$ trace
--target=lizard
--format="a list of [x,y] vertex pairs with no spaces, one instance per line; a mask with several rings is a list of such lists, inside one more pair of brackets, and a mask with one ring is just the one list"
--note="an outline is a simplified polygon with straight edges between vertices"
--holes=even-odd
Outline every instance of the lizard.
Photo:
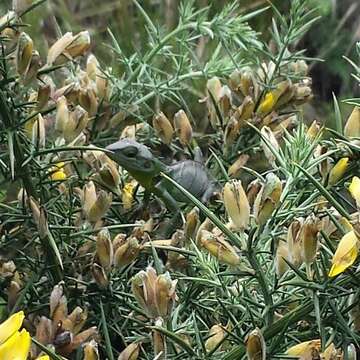
[[161,173],[166,174],[191,193],[191,194],[204,203],[207,203],[214,194],[218,191],[219,187],[218,183],[208,173],[204,165],[200,160],[200,156],[201,152],[199,148],[196,156],[194,160],[182,160],[171,165],[167,165],[154,156],[148,147],[132,139],[125,138],[107,146],[106,149],[109,157],[119,165],[128,171],[131,176],[142,186],[144,187],[146,195],[152,193],[163,201],[167,209],[174,212],[172,219],[166,231],[166,235],[170,235],[168,232],[174,230],[174,226],[180,218],[180,207],[179,203],[191,203],[183,193],[167,180],[161,177]]

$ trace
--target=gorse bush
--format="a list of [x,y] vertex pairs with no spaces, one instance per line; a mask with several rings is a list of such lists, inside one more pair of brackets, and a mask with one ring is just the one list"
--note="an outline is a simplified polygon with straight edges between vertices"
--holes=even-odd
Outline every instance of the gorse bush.
[[[154,23],[139,1],[133,1],[138,16],[144,20],[149,46],[125,50],[110,27],[108,31],[109,42],[104,45],[112,60],[109,64],[92,54],[92,36],[88,30],[60,33],[44,52],[27,30],[26,18],[46,5],[47,1],[17,1],[0,19],[0,136],[1,142],[0,165],[0,320],[0,359],[7,359],[197,359],[356,359],[359,340],[359,271],[357,265],[359,227],[360,183],[357,172],[360,130],[359,99],[347,99],[348,106],[355,106],[348,120],[342,118],[338,101],[334,96],[335,129],[327,128],[327,123],[305,118],[303,108],[313,97],[305,50],[297,48],[300,40],[319,17],[307,1],[294,0],[284,15],[274,5],[243,14],[234,2],[215,12],[209,7],[198,9],[190,0],[180,4],[178,22],[167,28]],[[271,41],[248,24],[271,10],[274,15],[269,30]],[[354,68],[354,78],[359,80],[357,61],[348,59]]]

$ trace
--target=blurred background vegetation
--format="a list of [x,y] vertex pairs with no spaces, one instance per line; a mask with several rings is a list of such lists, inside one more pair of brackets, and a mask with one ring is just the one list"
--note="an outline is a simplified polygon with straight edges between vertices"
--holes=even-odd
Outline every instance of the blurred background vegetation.
[[[67,31],[77,32],[86,29],[90,31],[92,36],[92,50],[105,66],[111,65],[116,68],[113,52],[109,51],[107,46],[110,42],[108,28],[112,31],[124,52],[129,55],[147,45],[148,40],[145,21],[132,0],[49,0],[46,6],[41,7],[27,16],[26,21],[31,26],[28,31],[36,43],[37,48],[45,54],[48,47],[63,33]],[[339,99],[350,97],[356,97],[360,94],[358,87],[350,75],[352,68],[343,56],[356,59],[354,43],[360,40],[360,2],[356,0],[312,0],[313,6],[318,7],[318,11],[321,18],[301,42],[298,48],[307,48],[307,56],[321,59],[323,61],[313,61],[310,66],[315,96],[312,107],[308,108],[310,118],[316,117],[331,123],[333,115],[332,92]],[[177,25],[179,0],[140,0],[141,5],[156,25],[160,28],[170,29]],[[250,21],[251,25],[265,37],[271,37],[267,30],[271,21],[272,15],[270,10]],[[216,13],[229,2],[225,0],[195,0],[195,6],[199,8],[210,5],[212,13]],[[245,12],[255,10],[268,4],[268,0],[244,0],[240,2],[240,10]],[[284,12],[288,9],[290,1],[274,0],[273,3]],[[0,11],[3,12],[11,6],[12,0],[1,0],[0,5]],[[351,111],[349,106],[341,106],[345,117]]]

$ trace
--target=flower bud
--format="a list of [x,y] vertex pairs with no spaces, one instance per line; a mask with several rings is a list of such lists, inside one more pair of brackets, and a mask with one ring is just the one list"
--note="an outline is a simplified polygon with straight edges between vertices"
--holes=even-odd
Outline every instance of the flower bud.
[[312,340],[300,343],[289,348],[286,352],[286,355],[299,357],[301,359],[314,359],[315,355],[318,359],[319,358],[321,347],[321,343],[320,339],[315,339],[317,340]]
[[332,260],[332,266],[329,272],[329,277],[333,277],[339,275],[352,265],[355,261],[357,257],[358,253],[358,246],[359,246],[357,237],[354,231],[350,231],[343,236],[339,243],[335,253]]
[[140,344],[138,343],[132,343],[126,347],[120,354],[118,358],[118,360],[137,360],[139,356],[140,352]]
[[100,158],[103,162],[103,164],[99,170],[99,174],[102,181],[108,186],[113,189],[117,189],[119,185],[120,181],[120,177],[119,173],[118,166],[115,162],[110,159],[105,155],[106,156],[101,156]]
[[95,263],[92,264],[91,270],[93,277],[95,281],[100,288],[105,288],[108,286],[109,282],[108,278],[104,270],[99,264]]
[[315,260],[318,244],[318,219],[315,218],[314,213],[306,218],[301,230],[302,258],[306,264],[310,264]]
[[39,54],[37,50],[33,50],[30,63],[25,73],[24,74],[24,84],[27,85],[33,81],[36,77],[40,68],[41,64],[41,59]]
[[260,329],[256,328],[255,330],[251,331],[248,335],[245,340],[247,356],[249,360],[266,360],[266,346],[265,341],[261,332]]
[[200,225],[197,230],[196,235],[196,244],[199,246],[201,246],[201,242],[202,232],[203,230],[210,231],[214,228],[214,225],[209,218],[206,218]]
[[100,190],[97,195],[97,199],[93,205],[90,209],[87,215],[89,221],[95,223],[101,219],[105,214],[107,212],[111,205],[112,199],[112,195],[103,190]]
[[202,230],[200,236],[200,242],[203,247],[213,256],[217,258],[219,262],[221,262],[231,266],[238,266],[241,260],[239,255],[238,255],[233,247],[226,241],[222,239],[216,237],[210,232],[206,230]]
[[[174,251],[169,251],[168,253],[168,257],[166,265],[166,267],[172,270],[180,269],[184,269],[188,266],[188,262],[186,257],[179,253]],[[185,235],[184,231],[180,230],[176,230],[178,231],[175,231],[171,238],[170,245],[171,246],[175,248],[179,248],[179,249],[183,247],[185,243]]]
[[75,336],[70,340],[72,341],[59,349],[59,352],[65,355],[68,355],[82,345],[83,343],[88,342],[94,339],[98,338],[98,331],[96,327],[94,326],[83,331]]
[[360,209],[360,178],[359,178],[356,176],[354,176],[348,189],[351,195],[355,201],[358,209]]
[[11,281],[7,288],[6,293],[7,293],[8,301],[8,309],[12,309],[16,303],[17,299],[18,301],[20,290],[21,292],[21,287],[19,283],[16,281]]
[[105,214],[109,208],[111,204],[112,200],[112,195],[102,190],[96,193],[96,189],[94,184],[91,180],[90,182],[86,184],[83,193],[83,197],[82,201],[83,207],[83,211],[86,218],[91,222],[95,223],[101,219]]
[[255,83],[254,76],[251,69],[247,68],[240,72],[242,73],[241,74],[239,88],[243,95],[246,96],[254,96],[255,92]]
[[49,84],[44,84],[39,87],[37,95],[37,110],[40,111],[46,106],[50,98],[51,92],[51,88]]
[[76,334],[80,332],[84,325],[86,321],[88,316],[88,312],[79,307],[76,307],[63,322],[62,324],[62,328],[74,334]]
[[36,326],[36,334],[35,336],[36,340],[43,344],[47,344],[51,342],[53,334],[52,333],[52,325],[51,320],[44,316],[41,316],[37,325]]
[[33,219],[37,227],[39,235],[40,238],[43,239],[48,236],[49,231],[46,213],[43,207],[40,207],[40,206],[36,200],[32,197],[29,198],[30,207],[32,211]]
[[163,319],[167,318],[170,314],[175,301],[175,290],[177,281],[172,281],[170,276],[168,272],[164,273],[166,274],[162,274],[157,277],[155,285],[156,292],[155,293],[155,299],[158,316],[162,317]]
[[90,37],[88,31],[84,31],[74,36],[71,32],[66,33],[51,46],[48,52],[47,63],[49,65],[61,65],[72,59],[74,57],[82,55],[87,51],[90,46]]
[[237,69],[236,69],[230,74],[229,79],[229,84],[231,89],[236,92],[240,90],[241,73],[242,72]]
[[86,127],[88,123],[89,119],[87,111],[82,108],[81,106],[77,105],[75,109],[71,112],[67,122],[65,123],[63,131],[63,135],[66,141],[71,141],[79,135]]
[[35,120],[32,127],[32,142],[36,147],[40,147],[41,148],[45,147],[45,139],[46,141],[45,134],[45,123],[43,118],[41,114],[39,114],[33,119]]
[[303,260],[302,257],[301,231],[303,224],[304,220],[301,218],[297,219],[295,219],[290,225],[288,229],[287,236],[287,243],[289,255],[289,259],[295,266],[299,266]]
[[346,360],[356,360],[358,359],[357,352],[357,351],[354,344],[349,344],[351,345],[348,345],[347,349],[348,359]]
[[261,190],[262,186],[262,185],[259,179],[255,179],[248,185],[247,190],[247,196],[250,206],[253,206],[257,196]]
[[17,72],[21,75],[23,75],[28,69],[29,68],[32,57],[33,47],[33,42],[29,35],[24,32],[22,32],[19,37],[16,52],[16,66]]
[[334,166],[331,170],[329,175],[328,184],[331,186],[335,184],[341,179],[342,179],[348,167],[349,163],[349,158],[345,157],[346,158],[341,158]]
[[104,269],[106,271],[110,269],[113,262],[113,248],[111,240],[109,231],[106,229],[102,229],[98,234],[96,238],[96,252],[97,260],[98,258],[100,264]]
[[239,122],[233,117],[231,117],[225,129],[224,136],[224,144],[228,147],[232,145],[237,139],[239,135],[239,129],[240,131]]
[[276,158],[274,154],[270,149],[270,146],[276,152],[280,151],[280,147],[271,129],[266,126],[263,126],[261,130],[261,134],[263,139],[261,141],[261,145],[264,152],[265,156],[271,165],[274,167],[275,165]]
[[184,228],[186,238],[189,239],[189,238],[193,239],[196,233],[197,229],[199,225],[199,209],[195,207],[186,215],[185,230]]
[[213,325],[209,331],[209,336],[205,343],[205,348],[207,352],[210,352],[217,348],[220,343],[224,340],[226,333],[222,326],[217,324]]
[[248,200],[244,191],[240,180],[233,180],[226,183],[223,191],[224,203],[227,213],[230,218],[232,222],[238,230],[243,230],[247,228],[249,224],[250,214],[250,208]]
[[308,129],[306,134],[310,140],[315,140],[318,135],[320,131],[321,127],[319,123],[315,120],[314,120],[311,125]]
[[287,260],[289,257],[289,250],[287,242],[285,241],[280,240],[277,247],[275,259],[275,267],[277,275],[280,278],[286,272],[288,268],[288,264],[286,263],[285,259]]
[[253,100],[250,96],[246,96],[243,101],[241,105],[236,110],[234,116],[240,123],[242,123],[249,119],[250,119],[253,114],[255,108],[255,104]]
[[169,120],[163,112],[161,112],[154,116],[153,121],[153,126],[157,135],[165,144],[169,144],[171,143],[174,132],[173,126],[172,125]]
[[87,111],[90,115],[91,116],[95,116],[97,112],[98,106],[98,100],[96,96],[95,90],[89,87],[85,87],[87,88],[80,88],[78,97],[80,106]]
[[209,114],[209,118],[211,125],[214,129],[216,129],[218,124],[218,115],[216,110],[216,106],[219,106],[219,102],[221,95],[222,86],[221,82],[218,77],[213,77],[207,81],[207,94],[206,101],[207,107]]
[[222,86],[220,94],[219,103],[219,108],[224,118],[227,118],[231,109],[232,105],[232,95],[230,90],[228,86],[224,85],[226,86]]
[[[50,316],[53,317],[55,311],[59,304],[61,297],[62,299],[63,293],[63,282],[60,282],[60,283],[54,286],[52,291],[50,295]],[[67,312],[66,315],[67,317]]]
[[233,178],[235,178],[239,176],[242,170],[242,169],[246,164],[250,157],[246,154],[241,154],[237,159],[229,168],[228,171],[228,175]]
[[93,81],[95,81],[98,73],[99,63],[95,55],[91,54],[90,54],[87,59],[86,66],[86,73],[89,79]]
[[141,249],[141,247],[136,237],[131,237],[128,239],[116,249],[114,257],[114,266],[120,268],[130,264],[135,261],[138,256]]
[[73,58],[74,58],[78,56],[82,56],[90,47],[90,36],[89,31],[82,31],[73,37],[72,42],[66,47],[65,51]]
[[266,181],[257,195],[255,200],[254,207],[254,213],[256,221],[259,225],[264,225],[270,217],[272,213],[279,203],[282,191],[282,185],[280,180],[274,173],[269,173],[266,177]]
[[[156,330],[153,330],[153,338],[154,358],[157,360],[166,360],[167,358],[167,352],[166,339],[164,335],[160,332]],[[155,326],[159,327],[163,327],[164,323],[163,319],[159,318],[155,320]]]
[[56,106],[56,115],[55,126],[55,130],[63,134],[64,131],[69,121],[70,114],[69,113],[66,97],[62,96],[61,97],[57,99]]
[[133,294],[141,307],[143,308],[149,317],[154,318],[158,316],[156,305],[156,290],[155,283],[156,285],[157,275],[155,269],[149,266],[146,271],[141,271],[134,276],[131,281],[131,287]]
[[179,110],[174,116],[174,124],[176,133],[179,138],[180,142],[183,146],[189,145],[191,140],[192,140],[193,132],[190,122],[186,114],[183,110]]
[[294,86],[294,90],[295,92],[293,100],[295,105],[301,105],[309,101],[313,98],[313,95],[311,87],[301,84],[295,84]]
[[355,106],[352,112],[348,118],[345,125],[344,130],[344,135],[348,137],[360,137],[360,108],[359,106]]
[[53,312],[52,319],[53,331],[57,329],[59,324],[63,324],[62,323],[66,318],[68,314],[67,299],[65,295],[62,295],[58,300]]
[[98,360],[100,359],[98,350],[98,346],[95,340],[91,340],[89,343],[85,344],[84,349],[84,355],[83,360]]

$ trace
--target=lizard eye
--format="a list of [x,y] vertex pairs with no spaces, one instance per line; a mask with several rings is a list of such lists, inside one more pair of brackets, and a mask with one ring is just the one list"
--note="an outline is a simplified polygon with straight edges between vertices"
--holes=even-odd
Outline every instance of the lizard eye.
[[138,153],[138,149],[135,147],[131,147],[124,149],[124,151],[123,152],[126,157],[135,158]]

